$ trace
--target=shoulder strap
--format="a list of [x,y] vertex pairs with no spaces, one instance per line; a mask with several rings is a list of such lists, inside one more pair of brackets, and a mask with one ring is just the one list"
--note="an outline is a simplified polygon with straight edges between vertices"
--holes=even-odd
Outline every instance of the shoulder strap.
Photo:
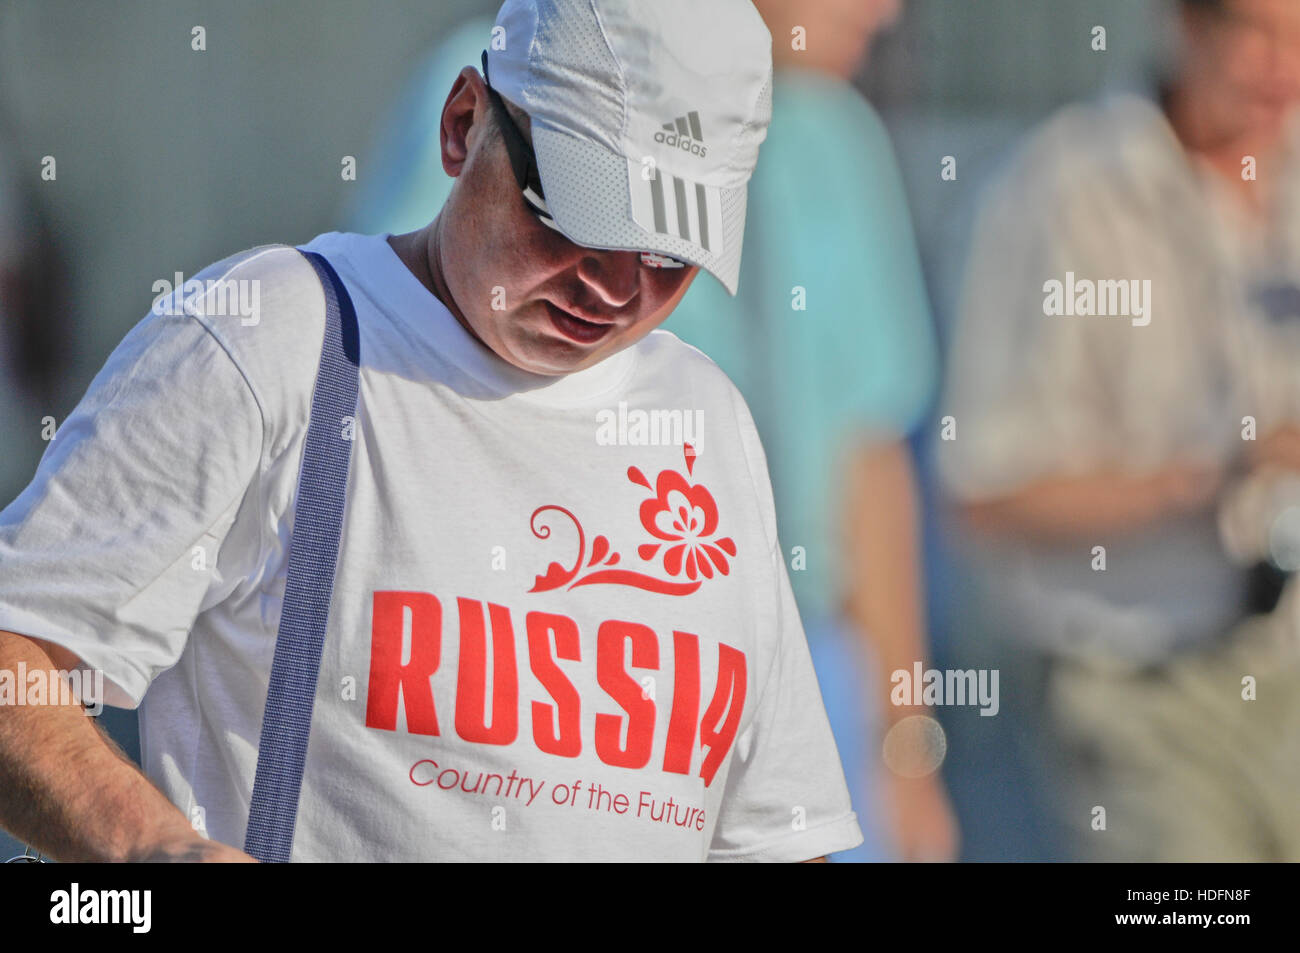
[[278,630],[263,721],[244,851],[262,862],[289,862],[321,658],[327,626],[344,510],[352,441],[343,437],[343,418],[355,415],[359,388],[359,334],[354,306],[335,270],[321,254],[303,251],[321,280],[327,302],[324,341],[313,395],[304,454],[298,484],[282,615]]

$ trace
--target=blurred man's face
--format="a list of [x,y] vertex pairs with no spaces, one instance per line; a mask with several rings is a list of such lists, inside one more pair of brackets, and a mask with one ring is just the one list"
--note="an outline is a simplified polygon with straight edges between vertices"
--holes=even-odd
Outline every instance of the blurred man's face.
[[[872,38],[897,20],[901,12],[902,0],[756,0],[755,4],[773,36],[774,58],[783,63],[807,66],[850,80],[861,65]],[[806,32],[806,48],[790,56],[791,29],[800,25]]]
[[[587,368],[640,340],[668,317],[698,272],[698,267],[657,269],[642,264],[638,252],[598,250],[579,246],[537,219],[526,207],[500,135],[483,136],[494,117],[483,79],[472,67],[459,76],[444,108],[442,138],[444,169],[458,180],[441,214],[443,275],[464,325],[499,356],[517,367],[539,374],[560,375]],[[521,131],[528,137],[528,117],[518,113]]]
[[1300,101],[1300,0],[1229,0],[1223,13],[1195,13],[1188,16],[1190,67],[1204,78],[1217,104],[1215,120],[1239,135],[1270,135],[1276,132],[1290,110]]

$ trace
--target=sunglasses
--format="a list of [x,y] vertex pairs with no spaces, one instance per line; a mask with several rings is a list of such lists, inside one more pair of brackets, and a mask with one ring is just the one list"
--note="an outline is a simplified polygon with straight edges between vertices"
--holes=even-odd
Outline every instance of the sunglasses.
[[[501,96],[493,89],[488,74],[488,57],[486,49],[482,53],[482,67],[489,98],[499,127],[502,131],[505,146],[516,182],[522,194],[526,206],[537,219],[550,228],[560,231],[547,205],[542,188],[535,152],[509,113]],[[639,251],[642,265],[654,268],[687,268],[688,264],[672,257],[654,252]]]

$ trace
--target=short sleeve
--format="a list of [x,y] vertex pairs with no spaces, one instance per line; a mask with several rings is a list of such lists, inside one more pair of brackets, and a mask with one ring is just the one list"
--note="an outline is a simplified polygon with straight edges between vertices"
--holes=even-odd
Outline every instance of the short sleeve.
[[106,704],[136,708],[152,679],[177,662],[207,593],[220,546],[260,465],[263,420],[256,399],[237,365],[201,321],[189,313],[163,314],[157,306],[121,340],[71,415],[57,428],[28,487],[0,513],[0,629],[53,642],[79,655],[84,665],[104,672]]
[[851,801],[784,563],[775,549],[771,552],[772,570],[778,582],[777,647],[758,699],[758,707],[749,729],[738,738],[709,855],[709,861],[800,862],[857,846],[863,839]]

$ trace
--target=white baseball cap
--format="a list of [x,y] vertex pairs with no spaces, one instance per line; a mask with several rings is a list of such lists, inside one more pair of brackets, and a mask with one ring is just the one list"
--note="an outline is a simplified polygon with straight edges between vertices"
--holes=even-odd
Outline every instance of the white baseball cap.
[[746,189],[770,121],[772,84],[771,35],[750,0],[506,0],[499,12],[487,52],[491,87],[530,115],[532,142],[546,205],[560,231],[573,242],[589,247],[654,252],[699,266],[713,274],[733,296],[737,291],[746,211]]

